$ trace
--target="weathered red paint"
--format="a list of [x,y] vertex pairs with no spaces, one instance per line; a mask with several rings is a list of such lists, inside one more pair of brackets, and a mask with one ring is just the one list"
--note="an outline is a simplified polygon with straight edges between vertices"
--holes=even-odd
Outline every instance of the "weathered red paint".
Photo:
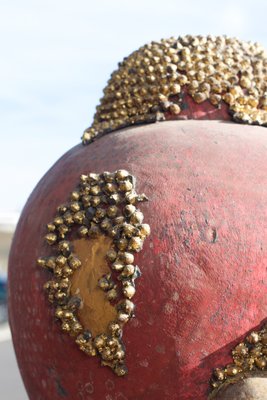
[[[258,326],[267,315],[266,291],[267,271],[267,129],[217,121],[172,121],[126,129],[105,136],[86,147],[78,145],[63,156],[48,172],[34,190],[23,211],[14,239],[10,256],[9,281],[9,304],[11,328],[19,365],[30,399],[35,400],[59,399],[114,400],[203,400],[207,398],[210,374],[213,368],[231,362],[230,351],[248,331]],[[134,301],[137,305],[136,318],[127,324],[124,331],[124,341],[127,347],[128,376],[119,379],[109,368],[100,367],[98,358],[89,358],[78,350],[73,340],[61,331],[53,317],[53,312],[42,289],[43,284],[49,275],[36,266],[36,257],[50,251],[43,241],[45,224],[52,219],[59,204],[65,202],[70,192],[77,184],[81,173],[110,171],[126,168],[137,177],[137,191],[146,193],[151,201],[140,206],[145,216],[145,221],[151,225],[152,233],[136,259],[143,273],[137,284],[137,291]]]
[[209,100],[207,100],[197,105],[193,98],[189,94],[185,87],[180,95],[179,105],[180,103],[181,112],[177,115],[172,114],[169,112],[165,112],[164,116],[166,120],[218,120],[231,121],[232,117],[229,111],[229,107],[223,100],[220,105],[215,107]]

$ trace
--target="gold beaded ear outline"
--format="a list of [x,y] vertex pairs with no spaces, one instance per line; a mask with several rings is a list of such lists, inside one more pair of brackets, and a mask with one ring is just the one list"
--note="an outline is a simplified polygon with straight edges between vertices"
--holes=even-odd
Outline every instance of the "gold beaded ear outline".
[[[144,194],[138,195],[135,190],[135,177],[124,170],[118,170],[114,173],[105,172],[101,174],[90,173],[80,177],[80,184],[71,194],[69,203],[59,206],[58,213],[52,222],[47,224],[48,232],[45,237],[46,242],[56,249],[56,255],[38,258],[37,264],[52,273],[53,278],[44,284],[44,288],[47,293],[49,301],[56,307],[55,316],[60,321],[62,330],[73,336],[80,350],[91,356],[100,356],[102,365],[111,367],[117,376],[122,376],[126,374],[125,356],[126,350],[122,340],[123,327],[134,315],[135,305],[131,300],[135,293],[135,279],[141,275],[138,266],[134,265],[134,253],[142,250],[144,240],[150,233],[149,225],[143,223],[143,213],[136,208],[136,203],[149,200]],[[115,301],[118,297],[117,287],[120,285],[123,299],[116,302],[117,318],[109,324],[107,331],[93,338],[91,332],[84,329],[78,318],[78,311],[82,306],[82,299],[78,295],[70,295],[71,277],[78,268],[83,268],[79,259],[72,251],[72,243],[65,237],[74,231],[81,238],[96,239],[102,234],[112,238],[112,246],[107,253],[106,256],[111,268],[111,273],[104,276],[98,282],[99,290],[105,291],[108,301]],[[113,279],[117,281],[116,285]]]
[[218,391],[227,385],[235,383],[239,380],[248,377],[246,376],[260,375],[264,372],[267,372],[267,323],[258,331],[252,331],[245,339],[245,340],[237,345],[232,352],[233,363],[221,368],[217,368],[213,371],[213,375],[210,382],[212,390],[211,395],[208,397],[211,399],[216,398]]
[[174,119],[181,113],[183,106],[183,93],[188,93],[197,104],[207,101],[219,109],[223,103],[227,106],[229,112],[235,122],[267,126],[267,82],[266,78],[267,58],[263,47],[256,43],[246,42],[224,36],[187,36],[165,39],[145,45],[127,57],[119,64],[119,68],[113,72],[104,91],[104,95],[96,109],[92,125],[84,131],[82,139],[84,144],[88,144],[95,138],[109,132],[138,124],[150,123],[165,120],[167,114]]

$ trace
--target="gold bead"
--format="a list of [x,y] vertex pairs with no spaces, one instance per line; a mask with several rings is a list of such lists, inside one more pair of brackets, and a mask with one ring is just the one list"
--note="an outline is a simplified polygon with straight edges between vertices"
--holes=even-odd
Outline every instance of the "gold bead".
[[70,207],[71,211],[76,212],[80,210],[80,206],[79,202],[75,201],[73,201],[70,203]]
[[231,93],[227,93],[223,95],[223,99],[227,104],[232,105],[235,103],[235,98]]
[[202,71],[198,71],[196,75],[196,77],[199,82],[203,82],[205,78],[205,73]]
[[96,185],[95,185],[91,187],[90,190],[90,194],[96,196],[100,194],[101,192],[100,186]]
[[121,259],[122,263],[127,264],[132,264],[134,261],[134,255],[132,253],[126,252],[119,252],[118,257],[120,261]]
[[133,186],[131,182],[127,180],[125,181],[120,181],[119,184],[119,190],[124,192],[128,192],[128,191],[132,190]]
[[180,114],[181,110],[180,106],[177,104],[171,104],[169,108],[169,110],[173,115],[177,115]]
[[70,267],[70,268],[75,270],[81,266],[81,262],[78,257],[77,257],[73,255],[71,255],[68,259],[68,263]]
[[80,177],[80,181],[82,184],[87,183],[88,183],[88,176],[84,174],[83,173]]
[[104,218],[106,214],[106,210],[102,208],[97,208],[95,214],[95,218],[98,219],[102,219]]
[[227,366],[226,369],[226,374],[229,376],[233,376],[237,375],[239,371],[238,370],[237,366],[233,364],[231,364]]
[[50,290],[50,282],[47,282],[43,285],[43,289],[46,291]]
[[74,222],[72,214],[70,212],[66,212],[63,216],[65,224],[67,224],[69,226],[73,224]]
[[48,223],[47,226],[48,231],[50,232],[54,232],[56,229],[56,227],[54,223]]
[[88,236],[92,238],[96,238],[101,235],[101,231],[99,227],[100,226],[94,225],[92,225],[89,230],[88,232]]
[[90,132],[87,132],[85,131],[82,136],[82,140],[83,144],[91,143],[90,142],[93,136]]
[[70,319],[70,320],[74,317],[73,313],[67,310],[66,310],[64,311],[63,312],[63,317],[66,319]]
[[120,204],[121,200],[121,198],[119,194],[117,193],[113,193],[115,194],[110,195],[109,199],[109,203],[114,205],[119,204]]
[[126,281],[127,282],[123,282],[123,292],[124,296],[128,298],[129,299],[131,299],[134,295],[136,291],[135,288],[130,282]]
[[108,330],[112,336],[121,336],[122,332],[121,326],[117,323],[113,321],[109,323]]
[[113,183],[115,179],[115,174],[113,173],[111,173],[107,171],[105,171],[102,175],[102,176],[105,181],[105,182],[109,183]]
[[105,291],[111,289],[114,284],[110,279],[110,276],[105,276],[101,278],[98,281],[98,285],[101,289]]
[[57,257],[56,260],[56,264],[61,267],[62,267],[66,264],[67,260],[67,258],[62,255],[61,255]]
[[82,201],[83,205],[85,208],[90,206],[90,204],[91,196],[90,196],[86,194],[82,196]]
[[67,234],[69,230],[67,225],[63,224],[58,227],[59,237],[62,239],[64,239],[66,234],[66,232]]
[[58,301],[65,300],[67,296],[66,293],[59,291],[55,293],[55,297],[56,297]]
[[57,240],[57,235],[53,233],[50,233],[46,235],[45,238],[47,242],[49,245],[53,245]]
[[262,350],[260,346],[254,346],[250,351],[249,355],[254,358],[257,358],[261,356],[261,350]]
[[118,366],[117,364],[114,370],[114,372],[117,374],[115,375],[121,376],[125,376],[128,372],[127,368],[124,364],[122,365],[119,364]]
[[242,76],[240,79],[240,83],[241,87],[246,88],[244,89],[249,89],[251,87],[251,83],[250,79],[246,78],[248,77]]
[[127,238],[129,238],[137,234],[138,232],[137,228],[133,225],[131,224],[127,224],[127,223],[123,225],[123,232]]
[[263,333],[261,337],[261,340],[262,344],[266,346],[267,344],[267,332],[265,333]]
[[65,241],[60,241],[58,245],[58,251],[60,252],[64,255],[68,254],[70,251],[70,243],[71,242],[63,240]]
[[170,87],[170,91],[172,95],[175,95],[180,93],[181,92],[181,88],[180,84],[176,83],[172,84]]
[[100,175],[96,173],[89,173],[88,176],[88,181],[91,185],[95,185],[99,182],[100,178]]
[[113,238],[116,238],[120,236],[120,226],[118,225],[114,225],[116,226],[112,226],[112,227],[108,232],[109,236]]
[[55,316],[60,319],[63,317],[64,313],[62,308],[61,307],[57,307],[56,311],[55,312]]
[[131,204],[127,204],[124,208],[124,210],[123,211],[125,216],[129,217],[136,211],[136,207],[135,206]]
[[248,354],[248,350],[247,346],[243,343],[239,343],[241,344],[238,344],[235,348],[233,352],[233,355],[246,356]]
[[204,83],[200,84],[199,89],[201,92],[209,93],[209,92],[211,88],[210,84],[206,82],[202,82]]
[[115,261],[117,257],[117,253],[114,249],[110,249],[107,253],[106,255],[107,259],[111,262]]
[[140,211],[139,210],[135,211],[131,216],[130,219],[130,223],[134,225],[142,224],[144,217],[143,213]]
[[44,268],[46,267],[46,258],[44,257],[39,257],[37,260],[37,265]]
[[119,311],[117,318],[120,323],[126,323],[130,318],[129,314],[125,314],[127,313],[121,311],[120,313]]
[[132,205],[135,204],[136,200],[137,200],[137,196],[135,192],[133,191],[129,192],[125,194],[125,199],[127,202],[128,203]]
[[117,215],[119,210],[117,206],[116,205],[112,205],[108,207],[107,212],[108,217],[113,218],[115,218]]
[[110,289],[107,293],[106,296],[109,301],[113,301],[118,297],[118,293],[116,288],[114,288]]
[[129,244],[128,249],[131,250],[139,252],[142,248],[143,244],[143,240],[139,237],[132,237],[129,242]]
[[71,200],[76,201],[78,201],[80,197],[80,193],[77,191],[73,191],[71,194]]
[[123,349],[119,349],[115,354],[115,358],[119,360],[120,360],[124,359],[125,355],[125,351]]
[[222,100],[221,95],[213,93],[210,96],[210,100],[211,104],[216,105],[218,105],[221,101]]
[[251,96],[249,96],[248,99],[248,103],[251,107],[256,108],[258,107],[259,103],[259,102],[255,97]]
[[255,361],[256,366],[260,369],[264,370],[266,368],[267,364],[267,358],[265,357],[259,357],[261,358],[256,358]]
[[84,226],[81,226],[78,230],[78,232],[79,236],[83,238],[87,236],[88,232],[88,228],[87,227],[83,225]]
[[52,256],[53,257],[48,257],[46,260],[46,267],[51,269],[55,269],[56,265],[56,257]]
[[196,92],[193,96],[194,100],[198,103],[201,103],[205,101],[206,99],[207,101],[207,94],[203,92]]
[[62,270],[63,276],[66,276],[67,277],[72,275],[73,274],[73,270],[69,267],[68,266],[64,266]]
[[113,270],[118,271],[122,271],[124,267],[124,263],[123,265],[121,262],[117,261],[113,263],[112,266],[111,266]]
[[135,271],[135,269],[134,265],[131,264],[127,264],[123,269],[121,274],[120,277],[121,278],[129,277],[133,275]]
[[69,289],[70,285],[70,281],[69,278],[64,278],[60,280],[59,284],[59,288],[62,290],[64,290]]
[[236,98],[236,102],[242,105],[246,105],[247,103],[247,97],[243,96],[240,96]]
[[73,218],[74,222],[78,224],[80,224],[84,223],[85,218],[85,214],[84,211],[79,211],[75,213],[74,212]]
[[128,245],[128,240],[125,238],[121,238],[117,240],[116,243],[117,248],[121,251],[123,251],[127,249]]
[[116,193],[118,189],[117,185],[114,183],[106,183],[105,187],[104,187],[106,192],[109,193]]
[[61,326],[63,331],[68,332],[70,332],[71,328],[70,324],[66,322],[63,322]]
[[68,209],[67,205],[63,204],[59,206],[58,206],[57,210],[60,215],[65,213],[65,211],[66,213]]
[[106,339],[106,335],[102,335],[104,334],[96,336],[94,340],[94,344],[99,351],[105,346]]
[[223,381],[225,378],[225,374],[224,370],[220,369],[221,368],[216,368],[214,371],[214,375],[218,380]]
[[246,339],[249,343],[254,344],[258,343],[260,339],[259,334],[256,332],[254,331],[252,332],[248,335]]
[[75,335],[81,332],[83,329],[82,325],[78,322],[74,322],[76,323],[72,324],[71,329],[72,331]]
[[119,310],[123,310],[125,312],[129,315],[132,315],[134,311],[135,307],[134,303],[128,299],[124,299],[126,300],[122,300],[117,306],[118,311]]
[[140,229],[140,233],[141,235],[146,237],[150,235],[151,231],[149,224],[142,224],[139,229]]

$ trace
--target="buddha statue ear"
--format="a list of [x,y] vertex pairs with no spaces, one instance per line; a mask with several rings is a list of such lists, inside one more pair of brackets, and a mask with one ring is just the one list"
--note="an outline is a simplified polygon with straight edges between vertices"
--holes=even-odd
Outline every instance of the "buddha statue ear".
[[267,376],[256,376],[252,377],[248,377],[233,384],[226,386],[220,390],[214,398],[214,399],[219,400],[247,400],[245,399],[254,400],[267,400]]
[[213,388],[208,400],[267,400],[267,325],[265,321],[262,327],[249,332],[242,342],[238,343],[232,351],[232,356],[233,362],[222,368],[215,368],[213,372],[213,376],[211,380],[211,385]]

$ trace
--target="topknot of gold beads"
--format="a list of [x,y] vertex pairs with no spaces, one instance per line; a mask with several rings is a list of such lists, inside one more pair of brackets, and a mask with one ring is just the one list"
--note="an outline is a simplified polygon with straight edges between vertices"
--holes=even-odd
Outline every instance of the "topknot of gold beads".
[[182,93],[186,91],[193,99],[198,104],[208,100],[212,105],[219,107],[224,101],[234,121],[250,124],[267,126],[267,93],[266,89],[267,75],[267,59],[264,49],[257,43],[246,42],[224,36],[194,36],[188,35],[183,37],[166,39],[148,44],[142,47],[123,60],[116,71],[112,74],[99,105],[97,106],[92,125],[84,133],[82,139],[84,144],[90,143],[96,136],[133,125],[164,120],[166,111],[175,117],[179,117],[182,107]]

